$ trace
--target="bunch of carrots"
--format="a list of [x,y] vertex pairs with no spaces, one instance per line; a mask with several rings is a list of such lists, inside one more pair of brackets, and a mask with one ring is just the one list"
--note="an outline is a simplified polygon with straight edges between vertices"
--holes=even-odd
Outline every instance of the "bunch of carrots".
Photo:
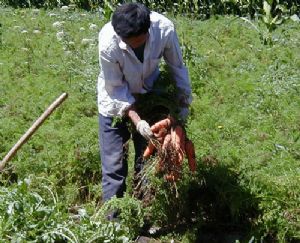
[[193,142],[187,138],[186,134],[183,128],[177,123],[175,119],[170,116],[166,118],[157,122],[150,127],[155,137],[149,141],[148,145],[145,150],[143,155],[144,159],[148,159],[151,156],[155,154],[158,158],[156,167],[156,171],[164,173],[164,177],[167,181],[174,182],[180,178],[184,157],[186,155],[190,171],[195,172],[196,168],[195,150]]

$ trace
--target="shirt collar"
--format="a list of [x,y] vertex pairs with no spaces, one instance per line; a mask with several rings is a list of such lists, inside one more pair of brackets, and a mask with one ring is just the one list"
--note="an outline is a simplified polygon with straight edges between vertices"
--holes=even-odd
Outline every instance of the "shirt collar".
[[119,47],[124,50],[127,50],[127,44],[123,41],[121,40],[123,39],[119,38]]

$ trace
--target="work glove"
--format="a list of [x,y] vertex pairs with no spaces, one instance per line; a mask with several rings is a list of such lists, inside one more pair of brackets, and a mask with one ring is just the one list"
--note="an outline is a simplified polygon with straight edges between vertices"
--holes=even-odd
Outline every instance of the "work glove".
[[189,113],[189,109],[186,105],[186,107],[181,107],[179,113],[179,119],[185,122],[187,120]]
[[153,133],[152,132],[149,124],[144,120],[140,120],[137,124],[136,127],[137,131],[145,138],[148,140],[152,137],[153,137]]

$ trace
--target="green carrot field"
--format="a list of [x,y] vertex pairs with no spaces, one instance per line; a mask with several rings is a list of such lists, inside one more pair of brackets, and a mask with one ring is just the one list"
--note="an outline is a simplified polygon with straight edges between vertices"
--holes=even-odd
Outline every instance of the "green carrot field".
[[[62,9],[49,10],[0,8],[0,158],[2,159],[11,148],[41,114],[64,91],[70,96],[47,120],[0,173],[0,242],[133,242],[143,233],[146,224],[154,225],[161,230],[148,235],[152,242],[228,242],[300,242],[300,26],[299,18],[286,18],[284,22],[272,31],[260,20],[229,16],[214,16],[204,21],[191,18],[168,15],[175,23],[183,52],[183,56],[191,77],[194,98],[186,132],[196,145],[197,171],[193,176],[189,171],[186,161],[182,179],[176,184],[177,196],[174,187],[154,175],[152,181],[157,193],[153,202],[146,207],[132,196],[132,173],[128,180],[128,194],[122,199],[114,199],[103,205],[101,201],[101,164],[98,145],[98,114],[96,102],[96,82],[99,71],[97,35],[105,20],[101,19],[98,12],[71,9],[67,11]],[[116,207],[121,209],[120,222],[109,222],[104,218],[107,211]],[[133,155],[131,150],[131,174]]]

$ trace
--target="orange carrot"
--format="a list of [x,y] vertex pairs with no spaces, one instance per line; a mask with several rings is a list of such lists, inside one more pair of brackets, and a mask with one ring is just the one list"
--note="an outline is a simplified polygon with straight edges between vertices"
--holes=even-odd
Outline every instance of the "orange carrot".
[[171,171],[170,173],[165,175],[164,177],[165,179],[166,180],[170,182],[174,182],[178,180],[179,178],[179,173],[175,171]]
[[154,133],[154,135],[156,138],[160,138],[165,136],[167,133],[168,132],[166,128],[164,128],[160,129],[157,133]]
[[167,118],[162,120],[158,122],[157,122],[153,125],[151,127],[152,132],[155,133],[160,132],[158,131],[162,128],[169,129],[171,125],[174,121],[174,119],[170,117]]
[[150,141],[148,144],[148,145],[145,150],[143,154],[143,158],[146,159],[150,157],[153,153],[155,149],[155,148],[154,144]]
[[191,140],[187,140],[185,144],[185,150],[188,161],[190,171],[194,172],[195,170],[196,172],[196,161],[195,150],[193,142]]
[[179,150],[180,151],[177,151],[176,161],[175,161],[177,165],[181,166],[183,161],[184,156],[183,151]]
[[164,139],[162,147],[163,152],[167,147],[171,141],[171,135],[169,134],[167,134]]
[[171,128],[171,133],[170,131],[171,137],[171,141],[172,145],[174,148],[175,150],[176,148],[176,138],[175,129],[173,128]]
[[175,182],[176,181],[179,179],[180,175],[177,171],[172,171],[173,177]]
[[174,142],[175,148],[177,151],[181,149],[182,148],[182,144],[185,138],[184,139],[184,134],[183,130],[181,126],[176,126],[174,130],[175,134],[174,133],[175,139],[174,137],[175,141]]
[[174,176],[171,174],[167,174],[164,176],[165,180],[172,182],[170,181],[174,181]]

